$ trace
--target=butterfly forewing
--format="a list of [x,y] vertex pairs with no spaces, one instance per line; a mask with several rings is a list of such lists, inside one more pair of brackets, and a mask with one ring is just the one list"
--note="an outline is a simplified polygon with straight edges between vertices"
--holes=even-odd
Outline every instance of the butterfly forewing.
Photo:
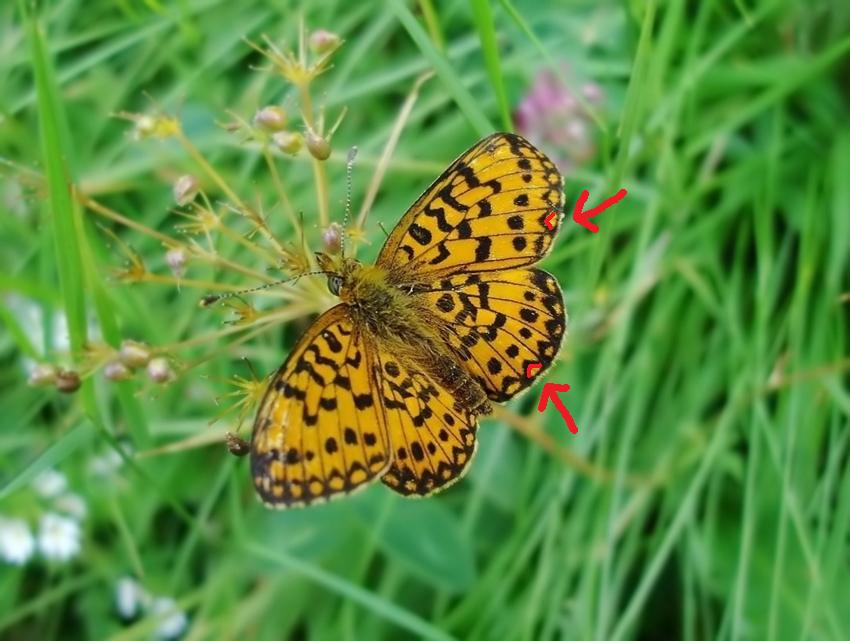
[[383,473],[390,463],[389,446],[381,396],[372,380],[372,356],[368,339],[352,321],[344,305],[338,305],[321,316],[301,339],[281,369],[273,376],[256,418],[251,445],[251,467],[256,489],[265,503],[274,507],[302,505],[353,491]]
[[556,233],[562,210],[562,178],[552,162],[523,138],[515,134],[497,133],[482,140],[461,156],[431,185],[404,216],[389,237],[378,258],[377,264],[388,269],[390,279],[396,282],[425,282],[461,271],[496,271],[534,264],[548,252]]

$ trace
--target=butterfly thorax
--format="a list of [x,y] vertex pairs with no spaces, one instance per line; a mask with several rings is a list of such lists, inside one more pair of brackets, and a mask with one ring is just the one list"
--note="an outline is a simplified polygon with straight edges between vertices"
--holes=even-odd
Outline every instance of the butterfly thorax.
[[329,288],[347,305],[350,316],[356,327],[377,339],[404,363],[413,364],[433,376],[455,394],[460,404],[473,413],[484,414],[492,411],[487,396],[479,383],[457,365],[458,356],[450,352],[445,338],[439,334],[439,324],[432,321],[426,305],[411,293],[411,288],[395,284],[385,269],[376,265],[364,265],[351,258],[333,259],[322,257],[319,262],[325,267],[332,267],[329,277]]

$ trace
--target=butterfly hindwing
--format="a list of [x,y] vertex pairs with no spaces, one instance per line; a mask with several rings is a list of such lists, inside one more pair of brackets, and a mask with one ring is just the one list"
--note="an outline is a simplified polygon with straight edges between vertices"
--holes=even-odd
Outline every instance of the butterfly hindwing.
[[[548,158],[519,135],[507,133],[497,133],[483,139],[458,158],[425,192],[407,212],[387,240],[376,263],[387,269],[395,283],[424,282],[463,271],[492,271],[522,267],[539,261],[550,249],[559,225],[563,202],[562,179],[556,167]],[[548,218],[552,228],[545,224]]]
[[491,400],[504,402],[533,383],[526,375],[528,365],[538,363],[543,365],[538,374],[547,369],[559,351],[566,329],[566,313],[560,288],[555,278],[543,270],[534,268],[458,275],[441,280],[415,295],[423,297],[441,324],[446,339],[462,365],[483,388]]
[[390,462],[389,445],[381,399],[371,377],[371,364],[374,358],[367,339],[350,320],[346,305],[339,305],[321,315],[303,336],[279,371],[273,376],[256,417],[251,446],[251,468],[255,486],[264,503],[273,507],[303,505],[351,492],[382,474]]
[[477,421],[476,417],[458,403],[455,396],[418,367],[402,361],[385,349],[379,349],[375,371],[375,379],[380,389],[393,462],[381,480],[390,488],[403,495],[427,495],[446,488],[462,476],[475,452]]

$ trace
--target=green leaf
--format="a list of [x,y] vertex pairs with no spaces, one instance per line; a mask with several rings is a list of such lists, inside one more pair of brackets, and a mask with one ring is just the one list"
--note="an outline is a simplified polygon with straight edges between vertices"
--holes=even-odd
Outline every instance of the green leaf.
[[[392,502],[379,533],[378,543],[387,554],[404,565],[423,580],[438,588],[457,593],[469,588],[477,578],[471,541],[464,536],[457,518],[438,500],[414,500],[391,496]],[[360,512],[366,516],[366,523],[375,523],[378,515]]]

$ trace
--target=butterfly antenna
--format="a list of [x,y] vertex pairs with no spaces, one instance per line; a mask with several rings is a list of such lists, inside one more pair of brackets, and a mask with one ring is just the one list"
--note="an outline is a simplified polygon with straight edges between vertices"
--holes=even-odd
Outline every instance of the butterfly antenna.
[[346,198],[343,223],[340,243],[341,255],[345,257],[345,247],[346,231],[348,227],[351,212],[353,173],[353,168],[358,149],[355,145],[348,152],[346,164]]
[[222,294],[213,294],[202,297],[198,304],[202,307],[208,307],[222,300],[242,296],[242,295],[264,290],[291,282],[299,279],[304,276],[308,276],[329,273],[323,270],[317,270],[296,275],[296,276],[268,283],[262,285]]

